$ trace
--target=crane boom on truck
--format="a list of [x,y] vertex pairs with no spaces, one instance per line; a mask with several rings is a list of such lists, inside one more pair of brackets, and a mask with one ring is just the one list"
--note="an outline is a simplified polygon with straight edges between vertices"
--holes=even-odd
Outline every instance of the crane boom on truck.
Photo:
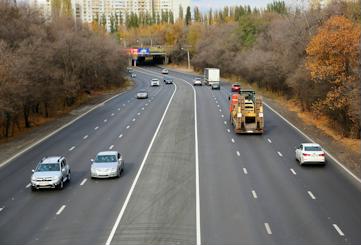
[[242,88],[238,94],[233,94],[231,98],[230,105],[230,120],[235,132],[238,133],[257,133],[262,134],[264,127],[263,106],[262,97],[256,95],[255,90],[242,90]]

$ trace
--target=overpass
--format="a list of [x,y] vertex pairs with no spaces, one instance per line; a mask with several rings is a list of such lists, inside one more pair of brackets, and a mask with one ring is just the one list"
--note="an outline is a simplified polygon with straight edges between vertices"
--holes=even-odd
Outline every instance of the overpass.
[[129,66],[136,66],[140,64],[168,64],[169,60],[169,56],[165,49],[160,46],[156,46],[158,47],[145,47],[137,48],[139,47],[129,48],[128,51],[128,60]]

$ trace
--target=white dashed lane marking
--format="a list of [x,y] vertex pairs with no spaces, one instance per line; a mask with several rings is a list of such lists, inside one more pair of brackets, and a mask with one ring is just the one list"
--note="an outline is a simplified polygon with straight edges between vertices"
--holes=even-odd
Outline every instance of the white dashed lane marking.
[[139,111],[137,114],[138,116],[142,114],[140,113]]
[[255,199],[257,199],[258,198],[257,193],[253,190],[252,189],[252,194]]
[[338,224],[333,224],[333,226],[339,234],[340,236],[344,236],[344,234],[341,229],[336,225]]
[[316,198],[311,191],[308,191],[309,196],[314,200],[316,199]]
[[244,174],[248,174],[248,172],[246,168],[243,168],[243,170]]
[[31,183],[28,183],[25,187],[25,188],[29,188],[31,185]]
[[282,153],[278,151],[277,154],[281,157],[283,157]]
[[227,129],[227,132],[230,133],[230,129]]
[[222,113],[221,117],[224,118],[224,115]]
[[148,106],[148,103],[146,103],[145,106]]
[[134,117],[132,120],[133,122],[137,120],[135,119]]
[[219,103],[217,106],[218,107],[220,107]]
[[84,140],[88,138],[88,135],[85,135],[83,138]]
[[295,170],[291,168],[290,170],[292,173],[292,174],[296,175],[296,174]]
[[87,180],[87,178],[84,178],[80,184],[80,186],[83,186]]
[[219,112],[222,112],[221,108],[220,110],[219,108]]
[[112,113],[111,116],[114,116],[116,114]]
[[231,139],[232,143],[235,143],[235,140],[233,138]]
[[97,125],[94,129],[94,130],[98,130],[99,128]]
[[109,148],[109,150],[113,149],[114,147],[114,145],[111,145]]
[[104,123],[105,123],[109,120],[106,119],[104,119]]
[[272,143],[271,139],[267,138],[269,139],[267,139],[269,143]]
[[271,235],[272,233],[270,226],[268,223],[264,223],[266,230],[267,234]]
[[129,124],[127,127],[126,125],[126,129],[129,129],[130,128]]
[[120,138],[124,137],[123,136],[123,134],[121,134],[117,137]]
[[69,148],[69,151],[73,151],[75,148],[75,146],[73,146]]
[[240,156],[240,152],[238,151],[236,152],[237,156]]
[[227,123],[227,121],[224,121],[225,126]]
[[4,207],[0,207],[0,212],[4,210]]
[[123,104],[123,108],[124,107],[127,105]]
[[56,212],[56,215],[60,215],[66,207],[66,205],[62,205],[60,209]]
[[120,109],[122,108],[118,108],[118,111],[122,110]]

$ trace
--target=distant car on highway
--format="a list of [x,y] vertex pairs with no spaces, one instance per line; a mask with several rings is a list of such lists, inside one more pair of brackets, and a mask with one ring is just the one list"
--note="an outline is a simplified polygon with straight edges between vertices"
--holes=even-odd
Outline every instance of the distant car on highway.
[[131,73],[131,77],[134,78],[136,77],[136,73]]
[[301,166],[302,165],[306,163],[316,163],[325,164],[326,160],[325,157],[325,153],[321,146],[319,144],[313,143],[303,143],[295,150],[296,158],[299,162]]
[[231,92],[239,92],[241,87],[239,83],[234,83],[233,85],[232,83]]
[[198,78],[194,78],[193,81],[193,85],[196,86],[202,86],[202,79],[197,77]]
[[173,79],[171,78],[165,77],[163,80],[165,84],[172,84],[173,83]]
[[154,86],[160,86],[160,84],[159,79],[155,78],[154,77],[151,81],[151,84],[149,85]]
[[218,82],[212,82],[211,85],[211,89],[214,90],[215,89],[220,90],[220,83]]
[[136,95],[137,99],[147,99],[148,97],[148,92],[145,90],[142,90],[138,91]]
[[124,169],[124,163],[121,154],[115,151],[105,151],[103,152],[99,152],[96,156],[95,160],[91,159],[91,178],[103,178],[120,177],[120,176]]
[[170,72],[166,69],[162,69],[161,73],[164,74],[168,74]]
[[43,188],[52,188],[63,189],[65,181],[69,182],[71,177],[71,171],[69,166],[67,163],[65,158],[60,156],[54,156],[52,157],[44,157],[38,164],[34,171],[32,170],[33,173],[31,177],[31,187],[32,191],[34,191]]

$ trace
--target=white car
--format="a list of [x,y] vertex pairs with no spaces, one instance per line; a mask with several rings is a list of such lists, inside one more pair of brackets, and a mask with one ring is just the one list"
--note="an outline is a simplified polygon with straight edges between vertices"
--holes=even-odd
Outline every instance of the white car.
[[136,98],[139,99],[147,99],[148,97],[148,92],[145,90],[141,90],[137,92]]
[[193,81],[193,85],[196,86],[202,86],[202,79],[200,78],[194,78]]
[[162,69],[161,73],[164,74],[168,74],[170,72],[166,69]]
[[160,86],[160,82],[159,79],[155,78],[154,77],[151,81],[151,84],[149,85],[154,86]]
[[105,151],[103,152],[99,152],[96,156],[95,160],[91,159],[91,178],[101,178],[120,177],[121,173],[122,173],[124,168],[124,164],[123,159],[121,154],[115,151]]
[[300,165],[302,165],[306,163],[318,163],[325,164],[326,159],[325,158],[325,153],[321,146],[319,144],[313,143],[303,143],[295,150],[296,155],[296,159],[299,161]]

